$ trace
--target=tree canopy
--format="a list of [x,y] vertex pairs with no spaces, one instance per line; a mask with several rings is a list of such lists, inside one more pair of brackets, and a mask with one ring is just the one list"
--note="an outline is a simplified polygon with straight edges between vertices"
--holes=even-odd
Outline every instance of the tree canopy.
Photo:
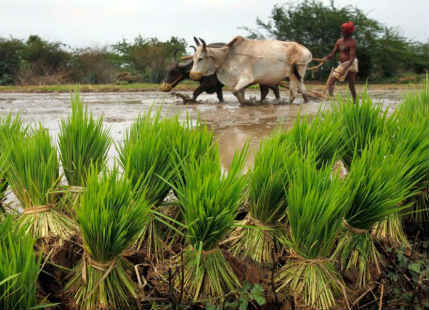
[[[371,18],[359,8],[352,6],[339,6],[332,0],[327,4],[317,0],[305,0],[297,2],[291,2],[281,5],[275,5],[268,20],[264,21],[258,18],[256,21],[257,29],[246,28],[251,38],[258,38],[266,36],[280,40],[298,42],[309,48],[314,57],[322,57],[327,55],[333,48],[336,41],[340,36],[340,27],[344,22],[353,21],[356,26],[355,38],[357,42],[357,56],[359,60],[359,79],[377,80],[390,78],[399,73],[410,71],[417,73],[422,73],[429,70],[429,60],[428,45],[420,42],[413,42],[403,37],[394,28],[386,26],[376,20]],[[315,73],[315,79],[325,79],[330,70],[327,65],[319,72]]]

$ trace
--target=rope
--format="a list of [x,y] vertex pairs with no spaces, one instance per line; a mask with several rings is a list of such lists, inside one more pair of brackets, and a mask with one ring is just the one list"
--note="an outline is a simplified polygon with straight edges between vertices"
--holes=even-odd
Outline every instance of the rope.
[[86,187],[76,186],[70,186],[68,189],[69,192],[76,193],[81,193],[86,191]]
[[354,227],[349,224],[345,218],[343,220],[343,224],[347,229],[353,233],[363,235],[361,234],[366,234],[370,232],[370,230],[368,229],[363,229]]
[[53,204],[49,204],[47,205],[42,205],[34,206],[30,208],[26,208],[23,212],[24,215],[37,214],[48,212],[53,208]]
[[296,254],[287,257],[287,258],[294,259],[298,260],[305,263],[314,264],[320,264],[325,263],[332,262],[332,259],[330,258],[312,258],[314,259],[305,258],[295,253]]
[[96,290],[101,283],[101,282],[105,280],[112,270],[116,263],[117,259],[118,258],[116,258],[111,261],[104,263],[93,260],[88,254],[84,254],[83,258],[82,275],[82,279],[85,284],[87,284],[87,271],[88,265],[95,269],[104,273],[102,277],[93,288],[86,297],[85,299],[88,299]]
[[[209,250],[201,250],[201,254],[202,256],[206,256],[212,254],[213,254],[219,250],[222,250],[218,247],[220,246],[217,246]],[[198,252],[198,249],[196,249],[192,246],[191,245],[191,249],[194,251]]]

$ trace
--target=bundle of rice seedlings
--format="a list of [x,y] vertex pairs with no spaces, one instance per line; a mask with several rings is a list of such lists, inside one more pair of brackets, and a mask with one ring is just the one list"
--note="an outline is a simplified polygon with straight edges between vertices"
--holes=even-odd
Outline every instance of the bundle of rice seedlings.
[[285,230],[282,222],[286,215],[287,200],[285,188],[287,188],[289,175],[298,155],[292,149],[288,144],[283,142],[284,136],[283,132],[278,131],[262,142],[255,156],[254,167],[248,174],[248,214],[235,233],[234,240],[232,245],[234,254],[246,256],[259,263],[273,263],[277,255],[281,252],[282,246],[278,241],[284,237]]
[[34,239],[29,235],[24,233],[23,229],[18,227],[11,216],[8,216],[0,222],[0,309],[16,310],[38,308],[37,297],[36,293],[38,276],[41,269],[41,257],[36,258],[34,251]]
[[286,139],[290,145],[295,146],[298,151],[303,155],[307,154],[309,148],[316,152],[317,152],[316,157],[319,166],[328,163],[329,163],[334,159],[341,159],[343,156],[344,145],[343,141],[345,133],[345,129],[341,122],[337,118],[334,113],[324,113],[320,112],[315,116],[311,116],[303,117],[299,116],[295,122],[293,127],[287,132]]
[[[396,126],[393,132],[388,135],[383,135],[384,140],[389,142],[391,147],[391,152],[399,154],[407,159],[409,168],[407,175],[408,180],[414,185],[411,191],[416,194],[408,198],[405,203],[413,203],[413,212],[408,216],[416,222],[421,223],[427,218],[429,219],[428,206],[424,202],[425,192],[427,195],[427,190],[429,183],[429,115],[425,119],[420,116],[413,120],[406,118],[396,120]],[[394,246],[404,246],[408,247],[408,242],[402,227],[402,214],[391,215],[386,221],[376,224],[375,231],[375,235],[377,239],[382,240]]]
[[[161,120],[159,111],[152,117],[150,109],[145,115],[139,116],[128,130],[122,144],[118,149],[120,164],[136,188],[137,186],[136,197],[139,198],[144,193],[147,201],[152,205],[153,210],[159,213],[163,210],[161,203],[163,202],[170,190],[170,186],[167,182],[173,178],[174,174],[174,170],[170,161],[170,151],[167,138],[167,133]],[[138,239],[137,249],[140,249],[144,244],[149,256],[157,258],[161,258],[166,247],[162,230],[161,223],[155,213],[151,213],[151,218],[148,225],[144,227]]]
[[103,128],[103,118],[101,117],[96,120],[93,118],[92,114],[88,113],[88,106],[83,104],[78,93],[71,95],[72,111],[71,115],[66,119],[61,121],[58,141],[61,163],[67,180],[69,185],[77,188],[85,186],[90,165],[99,170],[103,169],[106,164],[109,149],[112,141],[110,135],[109,130]]
[[80,205],[76,211],[84,252],[81,262],[76,266],[71,280],[66,288],[74,292],[75,301],[79,308],[88,310],[101,309],[124,309],[130,306],[130,297],[137,298],[136,288],[127,271],[129,264],[122,255],[136,239],[139,233],[147,223],[147,214],[149,210],[149,204],[143,199],[136,199],[134,192],[135,188],[125,176],[120,176],[118,168],[114,168],[111,172],[103,171],[100,177],[98,170],[91,171],[87,178],[87,189],[81,197]]
[[177,187],[184,175],[182,162],[198,160],[205,154],[209,153],[213,160],[217,160],[218,152],[215,142],[214,133],[207,128],[207,126],[201,124],[199,117],[193,121],[187,114],[185,121],[181,124],[177,115],[172,118],[167,118],[162,120],[163,129],[166,134],[169,151],[171,165],[174,167],[175,174],[172,180],[173,184]]
[[414,202],[414,211],[411,215],[411,219],[415,222],[420,223],[429,220],[429,128],[429,83],[426,79],[425,88],[419,93],[407,96],[398,108],[393,114],[397,127],[393,135],[393,139],[392,147],[399,148],[406,154],[416,154],[424,164],[421,166],[422,168],[418,173],[417,178],[422,180],[416,186],[418,193],[416,197],[412,197],[410,201]]
[[18,115],[14,117],[10,113],[4,118],[0,118],[0,213],[5,212],[4,207],[2,203],[5,197],[6,191],[8,187],[8,184],[6,176],[7,164],[6,165],[7,155],[7,148],[8,144],[17,139],[24,137],[27,131],[27,127],[23,125],[21,118]]
[[349,189],[348,201],[344,218],[345,233],[339,242],[337,252],[341,257],[342,270],[354,270],[358,272],[357,286],[363,287],[373,278],[371,268],[375,266],[380,273],[380,258],[371,235],[371,230],[374,229],[374,225],[381,222],[389,217],[409,208],[409,205],[402,203],[409,197],[413,195],[413,188],[416,181],[411,180],[417,168],[413,164],[414,159],[399,152],[392,152],[390,142],[382,138],[378,138],[363,150],[359,157],[354,159],[346,182]]
[[392,121],[387,115],[387,110],[383,112],[381,106],[374,104],[366,92],[361,95],[361,100],[355,104],[352,103],[350,98],[345,101],[340,101],[335,104],[332,104],[332,111],[325,115],[334,114],[329,116],[335,119],[338,119],[343,129],[342,133],[343,135],[342,143],[344,147],[343,156],[343,161],[347,168],[350,168],[353,158],[357,158],[365,147],[368,146],[373,139],[381,135],[386,131],[391,130],[393,125]]
[[[223,299],[227,293],[233,292],[240,287],[240,283],[230,264],[219,247],[219,243],[223,240],[232,229],[238,208],[243,198],[243,193],[246,183],[246,177],[240,174],[245,162],[248,149],[246,145],[240,153],[235,154],[228,172],[223,173],[219,159],[213,160],[209,154],[204,155],[199,161],[184,162],[184,180],[176,190],[184,213],[186,247],[183,251],[183,270],[176,279],[175,283],[179,290],[183,288],[186,295],[194,300],[209,299],[212,303]],[[182,262],[179,258],[177,262]]]
[[20,202],[24,211],[20,218],[20,222],[33,237],[37,239],[43,239],[58,238],[62,240],[68,239],[73,233],[73,225],[71,220],[57,210],[56,205],[57,199],[56,188],[60,180],[59,169],[59,165],[56,148],[52,145],[50,136],[48,131],[40,127],[27,136],[13,142],[9,145],[8,150],[7,162],[8,166],[7,178],[14,193]]
[[333,162],[318,167],[315,154],[311,150],[305,158],[297,162],[295,168],[292,172],[287,197],[288,204],[287,211],[287,217],[289,225],[289,234],[284,243],[289,247],[292,254],[280,271],[277,277],[277,281],[279,285],[278,291],[289,291],[297,298],[308,306],[318,309],[328,309],[336,304],[337,297],[344,293],[344,285],[339,274],[335,270],[334,261],[330,258],[334,249],[336,238],[341,228],[345,204],[345,188],[336,175],[332,175]]

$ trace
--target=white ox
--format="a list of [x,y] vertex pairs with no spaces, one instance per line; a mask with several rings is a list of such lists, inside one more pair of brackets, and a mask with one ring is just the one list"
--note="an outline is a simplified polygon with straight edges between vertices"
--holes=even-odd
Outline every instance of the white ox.
[[209,48],[203,40],[194,38],[198,48],[193,56],[193,66],[190,73],[190,77],[195,80],[199,80],[204,76],[208,76],[216,73],[220,82],[232,89],[234,94],[241,104],[246,104],[245,99],[244,92],[247,87],[253,84],[259,83],[265,85],[273,86],[277,85],[287,77],[290,79],[290,102],[293,103],[298,89],[302,94],[305,102],[308,102],[305,86],[303,82],[307,67],[312,60],[312,54],[308,49],[299,43],[274,40],[251,40],[238,36],[224,47],[218,48]]

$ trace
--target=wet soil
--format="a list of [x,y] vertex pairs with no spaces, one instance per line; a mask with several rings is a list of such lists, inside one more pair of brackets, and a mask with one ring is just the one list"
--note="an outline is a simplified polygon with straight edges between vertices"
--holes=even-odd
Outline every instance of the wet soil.
[[[219,142],[222,163],[226,168],[230,164],[234,151],[242,147],[246,141],[250,141],[250,149],[254,150],[261,138],[267,135],[277,126],[290,127],[298,114],[314,114],[320,109],[329,108],[329,101],[312,101],[305,105],[301,98],[297,98],[294,104],[287,104],[287,92],[281,92],[282,100],[279,104],[272,96],[268,96],[265,103],[252,106],[240,106],[234,96],[229,92],[224,92],[225,103],[219,104],[215,95],[200,95],[198,103],[185,105],[182,100],[168,93],[154,92],[148,92],[92,93],[82,93],[81,96],[84,102],[88,103],[90,110],[97,117],[103,114],[106,126],[110,128],[113,137],[116,143],[120,142],[125,131],[137,117],[138,115],[147,111],[151,106],[155,109],[162,107],[165,115],[180,114],[183,119],[188,112],[194,120],[199,115],[203,122],[213,129]],[[0,98],[0,117],[10,113],[19,113],[25,122],[36,124],[40,122],[44,127],[48,128],[55,139],[58,133],[60,120],[65,118],[71,112],[70,93],[47,93],[43,94],[23,93],[1,93]],[[388,107],[394,107],[408,90],[390,90],[382,89],[370,91],[370,95],[377,101]],[[247,97],[259,98],[259,91],[247,91]],[[112,148],[110,152],[110,159],[114,158],[116,150]],[[190,96],[191,92],[185,91],[180,93]],[[249,163],[253,162],[251,153]]]

